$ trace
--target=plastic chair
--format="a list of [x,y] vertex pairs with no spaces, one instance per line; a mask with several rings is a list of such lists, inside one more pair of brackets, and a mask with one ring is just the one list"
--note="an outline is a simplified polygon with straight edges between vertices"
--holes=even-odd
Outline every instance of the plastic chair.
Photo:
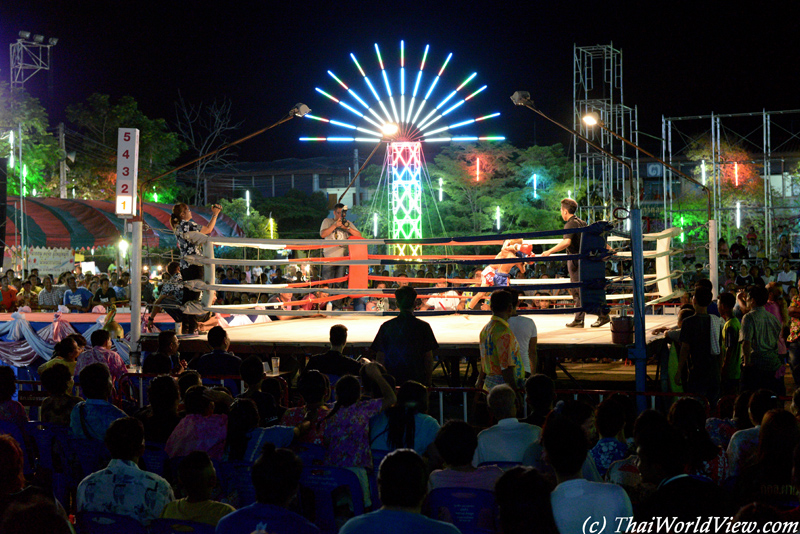
[[386,450],[373,449],[371,452],[372,453],[373,471],[368,473],[368,478],[370,485],[370,493],[372,505],[372,510],[378,510],[381,506],[377,482],[377,477],[381,461],[392,451]]
[[486,490],[463,488],[439,488],[430,492],[427,497],[429,512],[429,517],[454,524],[463,534],[495,534],[498,522],[498,507],[496,506],[494,493]]
[[145,445],[144,455],[143,453],[141,460],[144,465],[146,470],[167,479],[172,475],[169,472],[169,458],[164,449],[165,443],[160,443],[147,441]]
[[80,534],[148,534],[147,528],[136,520],[130,517],[111,513],[91,512],[81,512],[77,514],[77,532]]
[[326,448],[323,446],[310,443],[301,443],[292,446],[292,450],[298,455],[303,462],[304,467],[321,466],[325,464]]
[[329,381],[330,391],[330,398],[328,402],[335,403],[336,399],[335,390],[335,385],[341,377],[338,375],[326,374]]
[[80,438],[69,436],[68,441],[69,450],[67,452],[73,466],[77,472],[75,474],[75,480],[76,484],[83,480],[86,476],[103,469],[107,466],[111,458],[110,453],[102,441],[92,439]]
[[217,474],[223,493],[227,498],[231,505],[238,509],[256,502],[256,495],[251,476],[251,468],[252,464],[248,462],[235,461],[233,462],[221,462],[217,467]]
[[[304,468],[300,479],[301,493],[301,502],[306,516],[319,527],[322,532],[336,534],[345,520],[364,513],[364,498],[361,484],[356,474],[348,469],[329,466]],[[352,504],[352,514],[341,514],[342,508],[346,504]],[[349,491],[349,499],[346,498]]]
[[29,422],[26,428],[27,433],[35,442],[38,450],[37,473],[37,479],[46,484],[61,503],[68,503],[69,487],[74,487],[77,483],[72,481],[69,470],[69,460],[66,453],[69,448],[68,441],[69,428],[67,426],[51,423]]
[[26,476],[31,476],[34,472],[32,457],[30,453],[27,449],[23,431],[14,423],[9,421],[0,420],[0,434],[7,434],[14,438],[22,449],[24,463],[23,466],[23,471]]
[[215,530],[215,526],[205,523],[201,523],[192,521],[175,519],[156,519],[151,522],[149,530],[150,534],[184,534],[188,533],[201,534],[214,534]]

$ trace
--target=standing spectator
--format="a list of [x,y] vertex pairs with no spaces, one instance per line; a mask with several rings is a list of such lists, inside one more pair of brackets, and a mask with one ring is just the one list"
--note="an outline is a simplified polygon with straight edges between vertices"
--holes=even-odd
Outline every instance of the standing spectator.
[[748,234],[747,240],[747,246],[748,256],[751,260],[759,257],[759,248],[755,234]]
[[790,303],[787,311],[790,319],[789,332],[787,339],[788,361],[795,384],[800,384],[800,293],[797,293],[791,297]]
[[4,312],[11,313],[16,310],[16,301],[17,289],[9,285],[9,279],[7,276],[0,279],[0,296],[2,296],[2,302],[0,306]]
[[107,365],[100,363],[92,363],[80,371],[79,376],[81,388],[86,400],[75,405],[70,414],[70,432],[77,437],[87,439],[103,440],[107,430],[113,421],[127,416],[124,412],[109,402],[113,389],[111,378]]
[[588,517],[592,517],[591,521],[599,521],[615,529],[618,517],[629,517],[633,515],[631,501],[622,487],[610,484],[586,481],[582,477],[582,468],[590,446],[583,431],[575,422],[556,413],[550,413],[542,431],[542,443],[549,462],[555,471],[558,485],[551,494],[551,506],[556,525],[561,533],[582,533],[582,526]]
[[124,374],[128,372],[124,362],[117,352],[111,350],[113,346],[110,334],[107,330],[95,330],[91,336],[92,348],[81,353],[78,357],[74,372],[77,376],[87,366],[94,363],[101,363],[106,365],[113,379],[116,380]]
[[730,257],[730,251],[727,242],[724,237],[719,239],[718,244],[718,256],[720,261],[727,261]]
[[430,325],[426,322],[414,317],[413,311],[417,293],[411,286],[402,286],[394,293],[400,313],[398,316],[382,324],[373,342],[371,350],[375,352],[377,361],[381,363],[400,385],[408,380],[414,380],[430,387],[433,365],[433,350],[437,349],[438,345]]
[[64,294],[63,301],[63,305],[67,306],[71,310],[69,311],[87,313],[91,308],[91,303],[93,296],[90,291],[83,287],[78,287],[74,276],[67,277],[67,284],[68,288]]
[[178,467],[178,477],[181,484],[186,491],[188,497],[170,502],[166,505],[161,513],[160,518],[190,521],[216,526],[220,519],[236,510],[231,505],[212,500],[212,491],[217,484],[217,478],[215,469],[207,453],[199,451],[195,451],[183,458]]
[[402,449],[390,453],[381,463],[378,476],[378,488],[381,501],[383,506],[378,510],[351,519],[340,529],[340,534],[370,534],[378,532],[385,534],[404,534],[412,532],[422,534],[457,534],[461,532],[453,525],[425,517],[421,513],[422,504],[427,493],[428,469],[423,459],[412,450]]
[[272,443],[266,443],[263,448],[261,454],[251,468],[251,476],[256,495],[256,502],[221,518],[216,529],[216,534],[236,534],[263,531],[265,526],[271,534],[319,534],[319,529],[304,518],[287,509],[299,490],[299,483],[303,468],[302,462],[295,453],[287,449],[276,449]]
[[725,395],[732,394],[738,391],[742,368],[740,334],[741,324],[739,320],[732,315],[735,304],[735,296],[731,293],[721,293],[718,299],[718,307],[722,318],[725,322],[722,329],[721,364],[721,393]]
[[730,246],[730,258],[733,260],[740,260],[747,259],[747,250],[745,246],[742,242],[742,237],[737,235],[736,242]]
[[504,383],[492,388],[487,398],[488,406],[491,414],[497,422],[494,426],[487,428],[478,434],[478,445],[473,458],[473,467],[486,462],[522,462],[524,454],[528,447],[538,440],[541,432],[540,427],[520,422],[516,417],[516,404],[517,398],[514,389]]
[[718,398],[720,377],[719,370],[719,364],[721,325],[721,318],[707,314],[707,308],[713,297],[711,291],[704,287],[697,287],[693,299],[695,314],[683,320],[680,335],[681,348],[680,352],[678,370],[675,376],[676,383],[682,384],[686,392],[705,396],[713,406]]
[[242,359],[227,351],[230,345],[230,341],[224,328],[220,326],[215,326],[209,330],[207,337],[208,343],[211,347],[212,351],[194,359],[189,364],[189,368],[197,371],[203,376],[239,376]]
[[347,343],[347,327],[341,324],[337,324],[330,327],[329,337],[331,348],[329,351],[311,357],[306,366],[306,370],[310,370],[315,369],[327,375],[340,376],[348,374],[358,375],[361,368],[361,363],[353,359],[343,355],[343,351]]
[[515,389],[522,387],[525,376],[524,367],[521,360],[521,352],[519,344],[508,322],[513,310],[513,295],[506,289],[492,292],[490,303],[493,316],[480,332],[480,342],[481,368],[476,387],[483,388],[488,391],[500,384],[506,384]]
[[44,285],[43,289],[39,292],[38,298],[39,308],[44,311],[55,311],[59,305],[63,304],[63,295],[54,287],[50,276],[45,276],[43,283]]
[[175,499],[169,483],[158,475],[139,469],[137,465],[144,451],[144,431],[140,422],[133,417],[124,417],[112,423],[105,435],[105,443],[112,457],[108,467],[86,477],[77,487],[77,512],[96,512],[111,513],[128,516],[139,521],[146,526],[154,519],[158,518],[165,506]]
[[788,263],[791,256],[791,245],[787,236],[782,234],[779,240],[778,247],[779,265],[781,264],[785,265]]
[[141,276],[141,297],[142,301],[148,304],[152,304],[155,300],[155,287],[152,283],[149,277],[145,272]]
[[776,280],[781,286],[784,294],[788,294],[790,288],[797,284],[797,273],[791,269],[791,264],[787,261],[782,264],[782,271],[778,273]]
[[766,289],[761,287],[752,287],[747,298],[751,309],[743,318],[740,339],[742,343],[743,367],[743,381],[748,389],[765,388],[780,394],[784,391],[783,378],[775,375],[782,365],[778,355],[778,340],[782,328],[780,322],[764,308],[768,299],[768,293]]
[[520,348],[520,358],[524,367],[526,378],[538,372],[537,349],[537,331],[535,323],[530,317],[518,315],[517,311],[519,306],[519,292],[512,289],[512,313],[507,322],[516,338]]
[[[346,216],[347,206],[338,202],[334,207],[333,212],[333,218],[328,217],[322,221],[319,234],[322,239],[329,240],[345,240],[351,237],[361,237],[361,233],[351,221],[346,221]],[[344,277],[346,274],[346,265],[330,265],[326,263],[322,268],[321,274],[321,278],[325,280]],[[323,254],[325,258],[338,258],[347,255],[348,246],[340,245],[323,248]],[[333,287],[337,287],[339,283],[334,283]]]

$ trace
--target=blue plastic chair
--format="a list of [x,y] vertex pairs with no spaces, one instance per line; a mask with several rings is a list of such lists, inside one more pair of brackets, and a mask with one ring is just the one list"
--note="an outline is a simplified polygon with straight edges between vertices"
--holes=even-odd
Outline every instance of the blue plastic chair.
[[27,449],[23,431],[14,423],[9,421],[0,420],[0,434],[7,434],[14,438],[22,449],[24,462],[23,471],[26,476],[32,475],[34,471],[32,458],[30,453]]
[[227,498],[231,505],[238,509],[256,502],[256,492],[252,482],[251,473],[251,463],[240,461],[233,461],[231,462],[221,462],[217,467],[217,475],[223,493]]
[[169,479],[171,475],[169,472],[169,458],[164,448],[166,444],[148,441],[145,444],[145,449],[141,459],[147,471],[158,475],[164,478]]
[[494,493],[486,490],[463,488],[438,488],[430,492],[427,497],[429,517],[454,524],[463,534],[494,534],[497,530],[499,512],[495,500]]
[[69,428],[67,426],[51,423],[29,422],[26,428],[26,432],[35,442],[38,450],[37,473],[38,480],[45,482],[49,476],[50,485],[47,489],[52,490],[59,502],[64,503],[68,502],[69,489],[78,483],[73,481],[70,472],[67,452],[69,448],[68,441]]
[[481,462],[478,467],[490,466],[494,466],[498,467],[504,471],[507,471],[514,467],[523,465],[521,462],[505,461],[489,461],[485,462]]
[[83,480],[85,477],[106,467],[111,459],[110,453],[103,442],[95,439],[77,438],[69,435],[68,440],[69,449],[67,453],[76,472],[75,477],[76,484]]
[[292,446],[292,450],[298,455],[303,462],[304,467],[321,466],[325,464],[326,448],[323,446],[310,443],[300,443]]
[[380,464],[385,457],[392,451],[386,450],[373,449],[371,452],[372,454],[373,468],[372,472],[368,473],[368,477],[370,485],[370,491],[372,507],[373,510],[378,510],[381,506],[381,502],[378,489],[377,478]]
[[215,534],[215,526],[203,523],[185,520],[171,519],[157,519],[151,522],[149,530],[150,534],[184,534],[188,533],[201,534]]
[[[356,474],[348,469],[330,466],[304,467],[300,480],[301,492],[301,502],[306,516],[320,528],[323,533],[337,533],[343,522],[350,517],[361,515],[365,512],[362,486]],[[345,503],[351,505],[352,514],[337,514]],[[349,492],[349,499],[345,498]]]
[[91,512],[81,512],[77,514],[77,532],[80,534],[148,534],[147,528],[136,520],[130,517],[111,513]]

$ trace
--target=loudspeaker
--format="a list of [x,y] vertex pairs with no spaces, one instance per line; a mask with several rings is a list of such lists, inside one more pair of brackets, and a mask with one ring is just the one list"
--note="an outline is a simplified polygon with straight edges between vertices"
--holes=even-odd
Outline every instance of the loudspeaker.
[[0,267],[2,267],[4,257],[6,240],[7,206],[7,182],[8,162],[8,158],[0,158]]

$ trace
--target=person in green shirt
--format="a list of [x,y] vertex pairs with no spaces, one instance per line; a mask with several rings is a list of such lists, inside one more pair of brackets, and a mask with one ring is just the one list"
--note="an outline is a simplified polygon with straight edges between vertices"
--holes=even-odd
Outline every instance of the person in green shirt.
[[187,494],[186,498],[173,501],[167,504],[161,514],[161,519],[174,519],[192,521],[216,526],[221,518],[236,510],[228,504],[211,500],[212,491],[217,482],[216,472],[207,453],[202,451],[194,451],[187,455],[180,463],[178,470],[178,477]]
[[738,391],[742,365],[741,354],[741,344],[739,340],[741,327],[741,323],[733,314],[733,309],[736,303],[736,299],[733,293],[721,293],[718,298],[718,307],[720,314],[725,321],[722,331],[721,390],[722,395],[734,394]]

